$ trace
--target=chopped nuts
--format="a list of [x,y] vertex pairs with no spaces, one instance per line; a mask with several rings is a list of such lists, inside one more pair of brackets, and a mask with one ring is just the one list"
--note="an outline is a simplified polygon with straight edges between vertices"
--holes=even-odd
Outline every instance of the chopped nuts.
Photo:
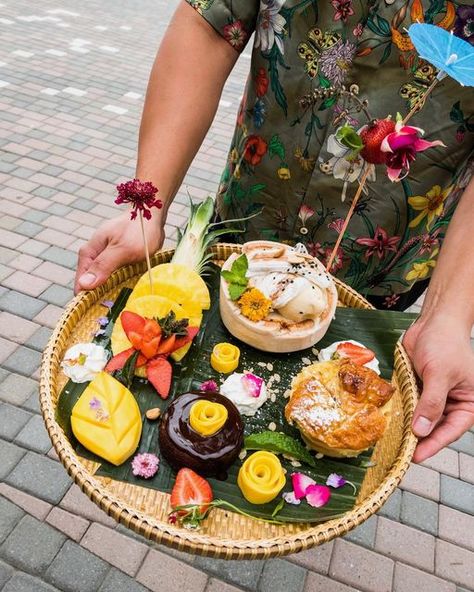
[[240,453],[239,454],[239,458],[240,460],[244,460],[247,455],[247,451],[246,449],[242,449]]
[[274,431],[276,430],[276,424],[275,422],[271,422],[268,426],[269,430]]
[[147,419],[151,420],[155,420],[159,418],[161,414],[161,410],[158,408],[153,408],[148,410],[147,410],[145,416],[146,414]]

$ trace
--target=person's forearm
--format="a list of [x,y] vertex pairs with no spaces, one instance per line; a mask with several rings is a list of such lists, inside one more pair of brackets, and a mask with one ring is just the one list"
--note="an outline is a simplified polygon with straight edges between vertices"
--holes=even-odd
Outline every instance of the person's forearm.
[[470,333],[472,327],[474,323],[474,177],[463,194],[450,223],[427,293],[422,310],[421,319],[426,319],[432,316],[441,314],[454,321],[459,323],[459,327]]
[[140,129],[136,177],[152,181],[159,189],[158,197],[162,200],[164,206],[160,218],[166,217],[167,210],[178,189],[214,118],[223,86],[238,56],[237,52],[223,39],[212,28],[193,8],[183,2],[178,8],[169,26],[156,57],[149,81]]

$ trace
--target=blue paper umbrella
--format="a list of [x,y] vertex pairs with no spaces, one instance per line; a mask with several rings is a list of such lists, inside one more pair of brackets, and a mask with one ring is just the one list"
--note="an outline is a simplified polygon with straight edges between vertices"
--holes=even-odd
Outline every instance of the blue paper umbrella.
[[474,46],[440,27],[428,24],[416,23],[410,26],[408,33],[420,56],[441,71],[438,75],[439,80],[448,75],[464,86],[474,86]]

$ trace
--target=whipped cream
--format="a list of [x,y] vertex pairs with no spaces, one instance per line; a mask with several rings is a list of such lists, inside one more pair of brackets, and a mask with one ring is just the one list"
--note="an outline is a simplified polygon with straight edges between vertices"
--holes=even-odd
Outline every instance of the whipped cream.
[[264,382],[261,384],[260,393],[258,397],[252,396],[251,392],[245,386],[245,382],[241,380],[246,376],[242,373],[232,373],[223,383],[220,388],[220,393],[225,396],[234,403],[241,415],[253,416],[268,398],[268,392]]
[[331,278],[307,253],[304,245],[297,245],[297,248],[287,248],[284,255],[272,259],[263,249],[261,253],[257,251],[249,253],[247,276],[249,280],[249,285],[256,288],[272,301],[273,308],[278,311],[285,317],[294,321],[300,321],[310,318],[316,318],[324,312],[328,305],[327,291],[331,286]]
[[108,359],[108,355],[105,349],[101,346],[91,343],[79,343],[68,349],[61,364],[62,370],[66,376],[76,383],[82,383],[92,381],[98,372],[101,372],[106,366]]
[[[335,342],[329,346],[319,351],[318,357],[319,361],[330,361],[335,353],[339,344],[344,343],[351,343],[365,348],[366,346],[359,342],[351,339],[347,339],[347,340]],[[363,365],[368,368],[380,375],[379,362],[375,356],[373,359]]]

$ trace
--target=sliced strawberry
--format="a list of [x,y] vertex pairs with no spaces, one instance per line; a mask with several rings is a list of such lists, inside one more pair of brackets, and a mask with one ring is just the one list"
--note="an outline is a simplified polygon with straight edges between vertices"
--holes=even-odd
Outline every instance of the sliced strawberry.
[[187,336],[177,337],[173,348],[173,352],[179,349],[188,343],[190,343],[194,338],[197,334],[199,330],[199,327],[188,327],[187,332]]
[[159,324],[154,320],[150,319],[146,319],[146,322],[143,329],[143,338],[146,340],[150,340],[155,338],[161,336],[161,328]]
[[[123,351],[110,359],[105,368],[105,371],[112,373],[111,372],[122,369],[125,364],[129,358],[136,350],[133,347]],[[137,360],[136,367],[144,366],[147,360],[143,355],[139,355]]]
[[143,340],[141,345],[140,350],[146,358],[151,359],[157,355],[160,343],[160,335],[148,341]]
[[149,361],[146,367],[147,371],[147,377],[162,399],[166,399],[168,396],[170,391],[172,378],[172,366],[164,357],[158,357]]
[[132,344],[134,348],[140,350],[142,346],[143,340],[143,339],[142,335],[134,331],[130,331],[127,335],[127,337],[131,344]]
[[128,338],[130,341],[129,334],[133,332],[141,336],[143,332],[146,322],[145,318],[133,312],[127,311],[123,311],[120,316],[121,323],[124,330]]
[[186,505],[198,505],[202,514],[206,511],[209,503],[213,501],[213,494],[210,484],[202,477],[188,468],[181,468],[177,474],[175,483],[172,489],[170,503],[173,508]]
[[173,334],[168,337],[162,340],[158,348],[156,353],[159,355],[166,355],[170,353],[175,349],[176,336],[177,335]]
[[369,349],[362,346],[357,345],[350,342],[343,342],[338,345],[336,350],[339,356],[343,357],[348,358],[353,362],[358,365],[362,366],[367,363],[374,359],[375,355],[373,351]]

